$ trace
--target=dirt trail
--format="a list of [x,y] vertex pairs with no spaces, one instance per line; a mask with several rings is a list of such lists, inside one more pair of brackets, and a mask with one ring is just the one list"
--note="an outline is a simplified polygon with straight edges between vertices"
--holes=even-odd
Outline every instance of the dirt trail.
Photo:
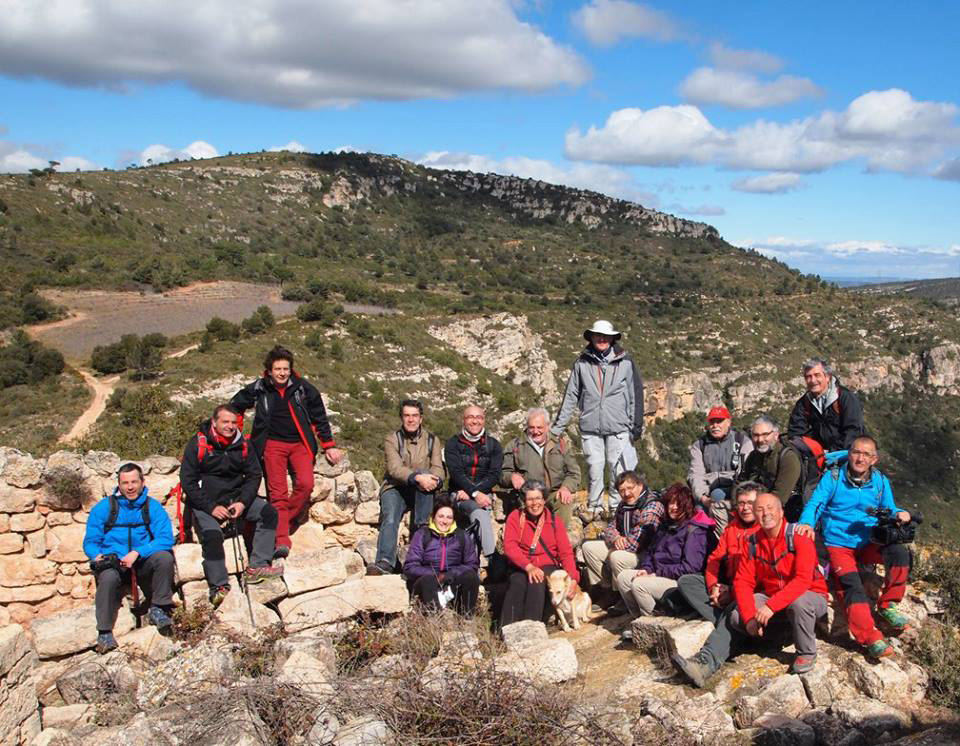
[[107,402],[115,387],[120,377],[116,375],[105,379],[98,379],[85,370],[77,370],[93,393],[93,400],[86,410],[80,415],[68,433],[60,437],[59,442],[63,443],[77,439],[86,434],[99,417],[105,411]]
[[200,347],[199,343],[195,343],[175,352],[171,353],[166,356],[167,358],[172,359],[181,358],[191,351],[199,348]]

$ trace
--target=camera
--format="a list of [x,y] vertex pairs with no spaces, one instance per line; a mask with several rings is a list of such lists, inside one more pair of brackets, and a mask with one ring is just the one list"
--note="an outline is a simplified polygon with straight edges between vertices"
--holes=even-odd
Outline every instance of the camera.
[[892,510],[885,508],[869,508],[866,513],[877,518],[877,524],[871,528],[871,540],[878,544],[884,545],[900,543],[904,544],[914,542],[917,526],[923,522],[922,514],[918,512],[911,514],[911,520],[905,524],[900,522]]
[[93,573],[98,575],[105,570],[113,569],[121,573],[122,567],[118,555],[113,553],[102,555],[100,559],[90,560],[90,566]]

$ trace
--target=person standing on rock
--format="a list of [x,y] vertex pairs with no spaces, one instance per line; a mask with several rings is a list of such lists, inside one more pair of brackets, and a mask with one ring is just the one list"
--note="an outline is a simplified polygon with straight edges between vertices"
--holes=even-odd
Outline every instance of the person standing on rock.
[[[293,353],[278,344],[266,354],[262,377],[242,388],[229,402],[241,415],[249,408],[254,407],[254,419],[251,434],[251,441],[265,473],[269,500],[278,513],[275,557],[286,558],[291,548],[290,525],[308,504],[314,487],[314,463],[320,449],[330,465],[337,465],[344,455],[336,446],[321,395],[318,390],[295,372]],[[288,489],[287,472],[292,472],[293,490]]]
[[906,545],[897,541],[880,543],[874,532],[878,525],[877,509],[887,509],[891,518],[901,525],[911,522],[911,515],[895,504],[889,479],[874,467],[878,459],[877,443],[871,436],[859,436],[851,443],[845,468],[830,469],[824,474],[800,518],[798,533],[812,537],[817,525],[829,555],[835,597],[844,604],[850,633],[870,658],[877,659],[894,655],[894,649],[876,627],[869,599],[859,573],[859,565],[883,563],[885,570],[883,588],[878,603],[878,614],[893,632],[901,632],[908,628],[909,619],[898,609],[898,603],[904,598],[911,564],[910,552]]
[[375,562],[367,568],[367,575],[391,574],[396,570],[398,533],[403,514],[411,511],[411,535],[429,522],[436,492],[444,478],[442,447],[435,435],[423,428],[423,404],[418,400],[408,399],[401,402],[400,409],[401,427],[384,439],[385,472],[380,491],[380,521]]
[[820,358],[812,358],[803,364],[802,369],[807,391],[797,400],[790,415],[787,433],[790,438],[810,437],[828,452],[848,449],[855,438],[866,433],[861,405],[855,393],[841,384],[827,362]]
[[708,411],[706,430],[689,448],[690,461],[687,480],[697,500],[716,523],[715,531],[718,538],[729,521],[730,497],[734,484],[739,478],[744,461],[754,448],[750,440],[742,431],[732,429],[732,419],[730,411],[724,406],[715,406]]
[[131,582],[131,571],[135,573],[137,583],[150,603],[147,615],[148,622],[165,635],[173,629],[171,616],[174,558],[172,552],[174,537],[170,519],[161,504],[148,495],[141,468],[133,463],[125,463],[118,470],[118,485],[111,495],[101,500],[92,508],[86,522],[83,549],[89,559],[96,581],[95,611],[98,633],[96,652],[103,654],[119,647],[112,632],[120,605],[122,592]]
[[605,467],[609,472],[608,509],[612,514],[621,500],[614,483],[619,473],[636,468],[638,457],[633,443],[642,436],[644,407],[643,381],[635,362],[618,343],[622,336],[608,320],[597,320],[583,335],[588,343],[572,367],[560,408],[551,428],[551,433],[557,438],[563,433],[575,410],[580,409],[579,427],[588,468],[587,516],[590,520],[604,516],[602,497]]
[[581,474],[574,450],[566,438],[553,436],[549,431],[549,413],[543,408],[533,408],[527,412],[525,435],[514,438],[505,449],[500,481],[500,486],[518,491],[529,478],[545,483],[549,491],[547,506],[563,520],[568,527],[573,516],[573,495],[579,489]]
[[750,638],[771,637],[777,627],[789,626],[797,653],[790,670],[797,675],[814,669],[817,655],[816,621],[827,614],[827,585],[818,568],[816,550],[813,540],[799,532],[796,525],[784,521],[782,504],[776,495],[764,493],[757,497],[754,508],[761,530],[744,540],[733,584],[734,603],[725,608],[714,630],[698,653],[688,659],[677,653],[670,656],[674,666],[698,687],[703,688],[711,677],[730,656],[734,648]]
[[239,413],[230,404],[216,406],[211,419],[202,424],[199,432],[188,442],[181,462],[180,481],[201,543],[204,575],[208,584],[211,603],[217,606],[231,589],[224,553],[224,526],[231,524],[231,530],[242,531],[243,524],[237,525],[241,520],[254,526],[249,561],[243,576],[244,583],[256,583],[282,574],[282,568],[272,566],[278,517],[277,510],[257,494],[262,478],[259,462],[249,441],[239,430]]
[[479,535],[478,541],[481,555],[488,561],[496,549],[496,538],[492,526],[493,489],[497,484],[501,473],[503,461],[503,450],[498,440],[485,431],[485,411],[477,405],[470,405],[463,411],[461,432],[447,440],[444,451],[444,459],[449,475],[449,491],[455,502],[457,518],[462,525],[475,525]]

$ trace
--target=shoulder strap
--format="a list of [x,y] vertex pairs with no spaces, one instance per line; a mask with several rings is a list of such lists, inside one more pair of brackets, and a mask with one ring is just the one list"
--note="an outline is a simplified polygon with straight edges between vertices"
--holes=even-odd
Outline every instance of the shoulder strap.
[[812,414],[812,404],[806,392],[802,397],[801,402],[802,400],[804,411],[805,416],[808,422]]
[[795,533],[796,523],[788,523],[785,529],[785,538],[787,551],[791,553],[795,553]]
[[198,455],[197,453],[198,462],[202,462],[207,452],[211,448],[204,433],[202,431],[197,433],[198,445]]
[[141,514],[144,525],[145,528],[151,541],[153,541],[154,537],[151,526],[150,515],[150,498],[148,497],[144,502],[141,508]]
[[753,533],[747,538],[748,548],[748,552],[752,560],[757,558],[757,534]]
[[428,460],[432,458],[432,453],[434,449],[435,441],[436,441],[435,436],[432,432],[428,432],[428,437],[427,441],[428,449]]
[[246,460],[248,453],[249,442],[250,438],[249,435],[242,435],[242,459]]
[[403,452],[402,434],[400,428],[394,432],[396,438],[397,444],[398,453],[402,456]]
[[841,413],[840,397],[839,393],[837,398],[831,405],[835,413],[839,416]]
[[112,493],[107,496],[109,503],[109,509],[108,516],[103,529],[105,534],[114,528],[117,522],[119,510],[119,503],[116,494]]

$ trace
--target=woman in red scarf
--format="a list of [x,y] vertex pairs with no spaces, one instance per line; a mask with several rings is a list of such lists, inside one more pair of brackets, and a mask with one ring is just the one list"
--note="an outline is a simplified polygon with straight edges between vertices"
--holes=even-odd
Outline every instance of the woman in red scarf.
[[509,583],[501,615],[501,626],[526,619],[539,621],[544,619],[547,602],[546,576],[562,567],[574,581],[570,594],[571,598],[576,592],[579,575],[564,523],[546,508],[545,497],[548,491],[544,484],[535,480],[529,480],[520,487],[525,500],[523,506],[512,512],[507,520],[504,532],[504,552],[510,565]]

